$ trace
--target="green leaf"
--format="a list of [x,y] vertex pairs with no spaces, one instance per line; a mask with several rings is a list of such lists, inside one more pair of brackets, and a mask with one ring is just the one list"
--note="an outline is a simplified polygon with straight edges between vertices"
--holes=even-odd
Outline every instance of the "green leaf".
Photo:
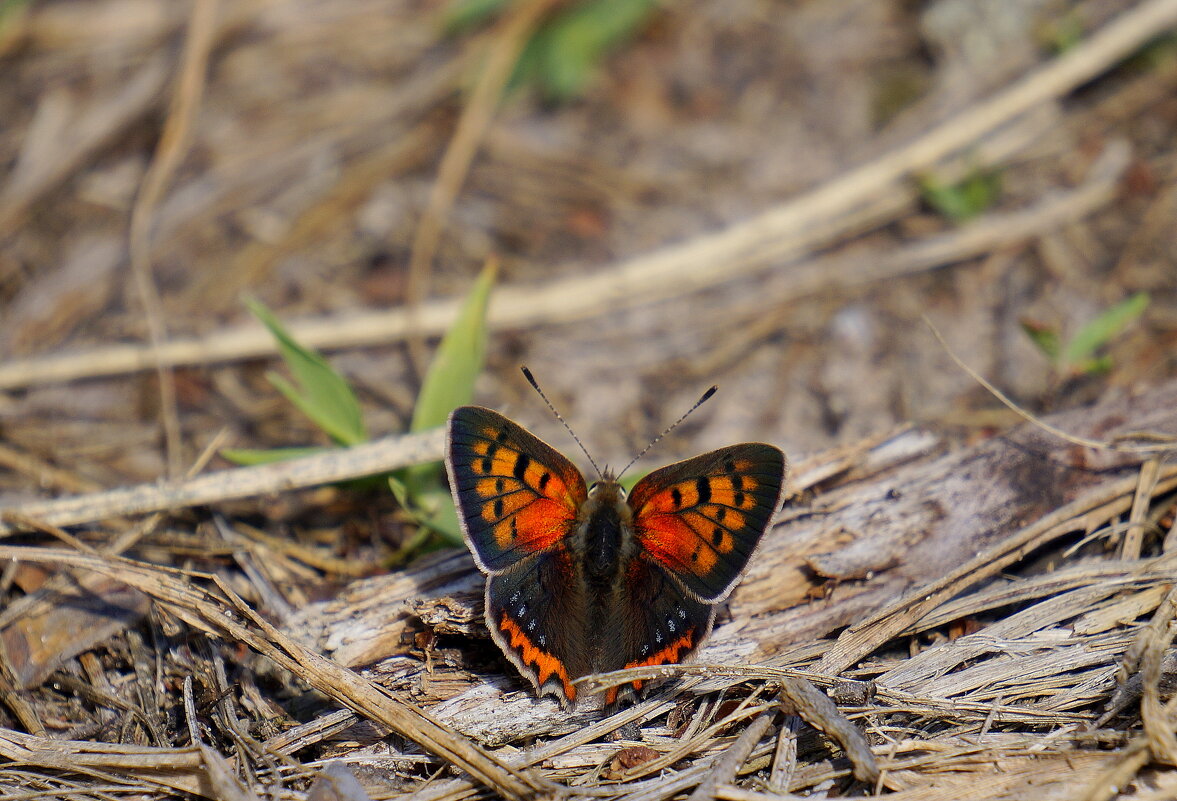
[[405,483],[398,474],[403,471],[397,471],[387,476],[388,484],[399,506],[408,513],[416,520],[417,516],[417,511],[413,502],[409,495],[409,491]]
[[1062,353],[1062,363],[1067,366],[1077,366],[1091,359],[1099,348],[1105,345],[1143,314],[1150,301],[1148,293],[1140,292],[1108,309],[1084,326],[1067,344]]
[[247,302],[254,315],[267,327],[278,343],[282,356],[294,378],[294,383],[274,374],[267,374],[270,381],[317,426],[338,443],[344,445],[356,445],[368,439],[358,401],[349,385],[329,364],[321,355],[295,341],[272,312],[259,302],[251,300]]
[[289,447],[287,448],[265,449],[240,449],[230,448],[219,450],[220,455],[230,461],[240,465],[247,466],[266,464],[313,455],[330,449],[322,447]]
[[400,506],[417,524],[439,535],[446,544],[457,545],[462,543],[463,537],[453,500],[448,488],[443,488],[439,482],[431,488],[411,495],[408,486],[398,474],[388,475],[389,486]]
[[920,181],[921,192],[926,203],[936,211],[956,223],[966,222],[980,215],[995,203],[1000,191],[1000,177],[998,173],[975,169],[961,181],[953,185],[946,185],[933,176],[924,176]]
[[452,34],[467,30],[488,21],[491,16],[506,7],[508,0],[455,0],[444,10],[442,20],[443,27],[446,32]]
[[[384,561],[385,565],[390,568],[402,566],[417,554],[442,546],[460,544],[461,540],[460,530],[457,539],[457,543],[454,542],[444,522],[439,526],[433,525],[428,517],[414,512],[406,486],[395,476],[389,475],[388,483],[399,504],[418,524],[418,530],[405,541],[397,551]],[[448,506],[454,529],[458,527],[456,512],[451,502]]]
[[422,522],[442,537],[449,544],[460,544],[464,541],[455,506],[448,487],[441,487],[422,498],[424,507],[431,509],[430,513]]
[[1044,43],[1056,56],[1072,49],[1082,41],[1084,30],[1083,20],[1080,15],[1072,11],[1047,24],[1042,30],[1040,37]]
[[[525,45],[508,84],[508,90],[525,84],[535,86],[548,99],[562,101],[579,95],[608,51],[636,33],[657,8],[656,0],[578,0],[578,2],[558,5]],[[502,13],[509,4],[504,0],[453,0],[442,14],[443,27],[452,34],[471,29]]]
[[1072,371],[1078,375],[1095,375],[1108,373],[1112,368],[1113,364],[1110,356],[1105,355],[1094,358],[1085,360],[1072,367]]
[[[486,340],[486,311],[497,270],[492,263],[483,270],[467,297],[453,324],[441,341],[423,381],[409,429],[416,432],[443,425],[454,408],[472,402],[475,380],[483,368]],[[401,484],[399,500],[415,519],[438,533],[450,544],[461,544],[462,535],[449,491],[444,488],[442,463],[436,462],[402,469],[395,474],[395,481]],[[392,483],[394,494],[399,489]]]
[[1057,363],[1061,349],[1061,341],[1058,331],[1035,323],[1024,321],[1021,324],[1022,329],[1043,354],[1053,363]]
[[486,312],[498,265],[492,264],[484,268],[467,297],[453,324],[441,341],[423,381],[410,425],[410,431],[416,432],[443,425],[454,408],[471,403],[474,392],[474,383],[483,367],[486,343]]
[[541,54],[542,67],[538,73],[546,95],[554,99],[565,100],[580,94],[608,50],[635,34],[657,6],[651,0],[595,0],[576,4],[538,32],[535,39]]

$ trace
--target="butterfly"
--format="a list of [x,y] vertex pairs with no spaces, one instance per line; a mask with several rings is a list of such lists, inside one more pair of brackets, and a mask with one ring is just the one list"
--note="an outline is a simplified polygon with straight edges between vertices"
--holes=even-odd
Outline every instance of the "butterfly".
[[[779,506],[787,468],[783,451],[765,443],[746,443],[723,448],[658,469],[636,483],[629,495],[608,469],[591,485],[566,457],[510,419],[488,408],[462,405],[449,415],[446,460],[452,492],[467,544],[479,569],[486,575],[485,614],[491,638],[541,695],[553,695],[565,708],[576,704],[579,677],[630,667],[677,663],[696,650],[712,629],[716,607],[735,587]],[[610,706],[641,691],[642,680],[608,690],[605,701]]]

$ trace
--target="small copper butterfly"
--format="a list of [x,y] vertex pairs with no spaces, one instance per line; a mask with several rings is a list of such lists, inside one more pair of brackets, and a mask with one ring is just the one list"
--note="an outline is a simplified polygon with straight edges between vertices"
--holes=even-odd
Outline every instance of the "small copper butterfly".
[[[677,663],[696,650],[712,628],[716,605],[726,598],[737,583],[780,503],[787,467],[782,450],[762,442],[733,445],[658,469],[639,481],[628,495],[612,472],[605,470],[591,486],[566,457],[503,415],[479,406],[462,406],[449,415],[446,460],[453,495],[467,544],[479,569],[486,575],[485,615],[493,640],[541,695],[551,694],[568,707],[576,702],[575,678],[630,667]],[[619,688],[630,698],[643,686],[639,681],[607,692],[606,703],[616,704]]]

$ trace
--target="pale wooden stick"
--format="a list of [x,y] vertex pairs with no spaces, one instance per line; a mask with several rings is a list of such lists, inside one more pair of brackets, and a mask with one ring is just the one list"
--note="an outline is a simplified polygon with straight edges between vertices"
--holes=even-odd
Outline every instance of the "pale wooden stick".
[[390,437],[350,448],[331,449],[311,456],[270,464],[226,470],[206,474],[176,483],[147,484],[99,493],[0,508],[0,537],[18,530],[22,527],[6,517],[15,513],[49,525],[66,526],[134,514],[141,514],[292,490],[382,473],[406,466],[441,459],[445,432],[439,428],[421,433]]

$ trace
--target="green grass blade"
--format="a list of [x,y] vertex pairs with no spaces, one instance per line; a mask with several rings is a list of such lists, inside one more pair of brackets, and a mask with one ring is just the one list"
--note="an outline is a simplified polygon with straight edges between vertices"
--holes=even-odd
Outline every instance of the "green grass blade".
[[657,6],[650,0],[592,0],[574,5],[538,33],[536,39],[543,53],[544,68],[539,76],[549,97],[559,100],[566,100],[581,93],[596,68],[608,51],[636,33]]
[[1063,352],[1063,365],[1074,366],[1091,360],[1097,350],[1105,345],[1142,315],[1151,300],[1147,292],[1140,292],[1106,310],[1082,328],[1067,344]]
[[1103,355],[1094,358],[1085,360],[1073,366],[1073,373],[1079,375],[1086,376],[1104,374],[1110,372],[1113,366],[1111,356]]
[[1053,363],[1057,363],[1061,350],[1061,340],[1057,331],[1038,324],[1024,321],[1020,324],[1023,331],[1040,351]]
[[470,29],[486,22],[496,13],[504,9],[508,5],[507,0],[458,0],[450,3],[443,12],[442,19],[442,27],[448,33],[453,34]]
[[960,224],[975,218],[994,205],[1000,193],[1000,175],[996,173],[988,173],[978,170],[974,170],[958,183],[953,185],[946,185],[933,175],[926,176],[919,182],[923,200],[933,209],[955,223]]
[[[443,425],[454,408],[472,402],[474,382],[483,367],[486,342],[486,311],[497,270],[493,263],[483,270],[467,297],[455,321],[442,340],[426,374],[409,429],[415,432]],[[443,465],[439,462],[409,467],[396,473],[392,486],[402,504],[418,522],[435,531],[449,544],[461,544],[462,536],[451,498],[443,483]]]
[[269,378],[283,394],[336,442],[343,445],[354,445],[368,440],[359,403],[348,383],[330,365],[321,355],[295,341],[271,311],[259,302],[250,300],[248,304],[251,311],[269,330],[277,342],[282,356],[294,379],[294,384],[274,375]]
[[450,412],[458,406],[469,404],[473,400],[474,381],[483,368],[486,340],[486,309],[497,270],[495,265],[488,265],[481,273],[466,299],[455,321],[443,338],[425,376],[414,410],[409,431],[416,432],[444,424]]
[[242,449],[228,448],[220,450],[219,454],[226,459],[239,465],[248,466],[273,463],[317,454],[329,449],[319,446],[310,447],[295,447],[268,449]]

